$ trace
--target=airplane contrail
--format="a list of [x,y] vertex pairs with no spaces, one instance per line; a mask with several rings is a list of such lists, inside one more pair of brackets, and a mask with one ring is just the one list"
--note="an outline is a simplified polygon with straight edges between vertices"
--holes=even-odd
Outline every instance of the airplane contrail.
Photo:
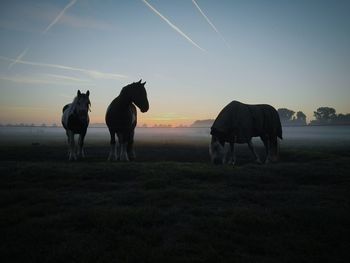
[[[64,14],[68,8],[69,9],[72,6],[77,2],[77,0],[73,0],[67,4],[58,15],[47,27],[43,32],[42,30],[42,34],[46,34],[50,29],[53,26],[57,23]],[[9,69],[13,67],[14,65],[18,63],[18,61],[22,59],[25,55],[29,49],[29,47],[27,47],[17,58],[17,59],[8,66]]]
[[207,16],[202,10],[199,6],[195,0],[192,0],[193,3],[198,10],[201,14],[206,20],[213,29],[222,39],[229,48],[231,48],[231,47],[228,42],[227,42],[223,36],[211,21]]
[[176,26],[172,23],[157,10],[150,4],[145,0],[142,0],[151,10],[159,16],[171,27],[181,35],[185,38],[193,45],[202,51],[206,52],[206,50],[201,47],[197,44],[189,37]]
[[64,14],[66,11],[68,9],[74,5],[77,1],[78,0],[73,0],[67,4],[61,11],[57,16],[47,27],[42,33],[42,34],[46,34],[50,29],[53,26],[57,23]]
[[128,76],[120,74],[108,73],[103,72],[95,70],[91,70],[87,69],[73,67],[62,65],[57,64],[53,64],[37,62],[29,61],[14,59],[2,56],[0,56],[0,60],[8,61],[13,62],[17,61],[18,64],[22,64],[27,65],[42,67],[54,68],[59,69],[73,71],[81,72],[88,75],[89,76],[96,79],[114,79],[118,80],[126,78],[128,78]]
[[9,69],[13,67],[12,66],[16,64],[24,57],[27,52],[29,48],[28,46],[24,51],[22,51],[19,55],[8,67]]

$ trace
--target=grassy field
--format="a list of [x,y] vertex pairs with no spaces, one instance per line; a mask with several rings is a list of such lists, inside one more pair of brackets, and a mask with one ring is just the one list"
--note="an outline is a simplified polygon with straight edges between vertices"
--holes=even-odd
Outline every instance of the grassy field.
[[0,149],[0,262],[322,262],[346,262],[350,257],[350,148],[347,144],[308,143],[296,140],[282,144],[280,163],[263,165],[252,164],[246,146],[238,148],[239,161],[237,166],[214,166],[209,163],[207,142],[136,142],[138,161],[131,163],[107,162],[108,145],[97,141],[87,144],[87,160],[71,163],[66,160],[66,147],[63,143],[23,144],[11,145],[3,142]]

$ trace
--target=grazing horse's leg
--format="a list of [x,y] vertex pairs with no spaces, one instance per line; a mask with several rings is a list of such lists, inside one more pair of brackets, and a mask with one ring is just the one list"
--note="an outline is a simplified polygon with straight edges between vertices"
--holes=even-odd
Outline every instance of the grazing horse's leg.
[[262,163],[259,157],[254,148],[252,141],[252,140],[251,138],[248,142],[248,146],[251,151],[253,154],[255,158],[255,161],[260,164]]
[[269,163],[270,161],[270,141],[268,136],[266,135],[262,135],[264,136],[260,136],[260,137],[263,142],[265,149],[266,156],[265,160],[265,164]]
[[79,146],[78,151],[78,156],[82,158],[85,158],[85,155],[83,147],[84,143],[84,139],[86,134],[86,131],[82,133],[79,135],[78,148]]
[[269,142],[270,153],[270,157],[269,155],[271,161],[273,162],[277,161],[278,157],[278,150],[279,152],[278,145],[278,141],[277,136],[273,135],[275,136],[271,136],[271,138]]
[[68,130],[67,129],[67,133],[66,131],[68,137],[69,149],[69,158],[70,162],[72,160],[76,160],[77,158],[75,151],[75,146],[74,133],[72,131]]
[[131,161],[135,159],[135,152],[133,148],[134,138],[134,130],[133,130],[130,135],[130,136],[127,146],[127,152],[128,156]]
[[110,129],[109,130],[111,139],[110,140],[110,147],[111,145],[110,152],[108,157],[108,161],[113,160],[114,157],[114,160],[118,160],[116,145],[115,135],[115,131]]
[[229,150],[229,154],[228,158],[227,163],[231,165],[235,165],[236,158],[235,153],[234,142],[230,142],[229,144],[230,146]]

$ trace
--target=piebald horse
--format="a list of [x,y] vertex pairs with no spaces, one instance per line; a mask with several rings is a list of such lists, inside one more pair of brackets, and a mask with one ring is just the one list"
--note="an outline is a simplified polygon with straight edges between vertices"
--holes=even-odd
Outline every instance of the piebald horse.
[[[145,87],[146,82],[141,83],[141,80],[123,87],[118,97],[115,98],[108,107],[106,113],[105,120],[109,130],[110,136],[110,144],[111,146],[108,160],[116,160],[127,161],[135,159],[135,154],[133,149],[134,137],[134,132],[137,122],[137,113],[135,105],[143,112],[147,112],[149,108],[149,104]],[[118,138],[118,145],[116,146],[115,134]]]
[[[69,150],[69,160],[77,160],[77,156],[82,158],[86,157],[85,156],[83,148],[84,140],[87,130],[89,123],[89,117],[88,113],[91,104],[89,98],[90,93],[87,90],[86,94],[81,93],[78,89],[77,95],[74,99],[72,103],[68,104],[63,107],[62,124],[65,129],[68,138]],[[76,154],[74,135],[79,134],[78,147],[78,151]]]

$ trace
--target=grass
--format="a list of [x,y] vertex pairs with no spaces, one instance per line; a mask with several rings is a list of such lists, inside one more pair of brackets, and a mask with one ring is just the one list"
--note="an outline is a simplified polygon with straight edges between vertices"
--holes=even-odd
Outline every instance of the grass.
[[244,147],[239,150],[239,165],[235,167],[227,166],[218,167],[209,164],[207,146],[202,143],[188,144],[140,142],[137,146],[138,161],[131,163],[106,162],[108,147],[97,143],[87,146],[88,159],[72,163],[66,162],[66,147],[56,144],[1,146],[0,151],[0,252],[1,262],[315,262],[345,262],[349,258],[350,234],[350,202],[349,189],[350,152],[347,146],[328,147],[293,143],[282,147],[281,162],[262,166],[251,163],[249,154]]

